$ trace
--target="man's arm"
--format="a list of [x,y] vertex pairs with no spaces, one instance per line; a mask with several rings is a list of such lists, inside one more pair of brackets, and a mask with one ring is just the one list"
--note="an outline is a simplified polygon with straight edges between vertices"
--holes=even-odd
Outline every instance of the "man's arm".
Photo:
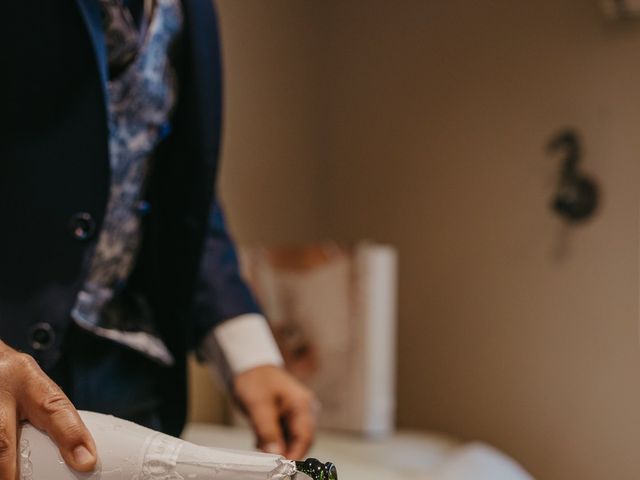
[[229,320],[246,315],[261,315],[260,309],[250,290],[242,278],[239,271],[238,260],[234,243],[227,230],[223,212],[218,201],[214,201],[209,216],[203,254],[194,299],[193,309],[194,325],[194,340],[196,348],[206,336],[216,327]]
[[313,409],[314,397],[312,393],[284,370],[282,358],[269,327],[248,287],[240,275],[236,251],[226,227],[223,212],[216,200],[212,206],[197,288],[194,299],[194,339],[196,347],[204,358],[215,364],[234,398],[250,420],[257,437],[257,446],[268,453],[282,454],[294,459],[303,457],[311,445],[315,428],[315,422]]

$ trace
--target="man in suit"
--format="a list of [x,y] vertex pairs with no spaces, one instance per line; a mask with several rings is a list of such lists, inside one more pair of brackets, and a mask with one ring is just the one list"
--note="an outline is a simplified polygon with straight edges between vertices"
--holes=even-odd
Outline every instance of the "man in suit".
[[25,418],[51,435],[68,464],[79,471],[90,471],[96,464],[96,447],[73,407],[110,413],[177,435],[184,426],[186,403],[185,358],[190,349],[216,364],[231,393],[252,422],[260,449],[298,459],[310,446],[314,428],[311,393],[282,369],[282,360],[267,325],[238,271],[236,256],[215,191],[222,106],[220,61],[215,13],[210,0],[23,0],[3,5],[0,54],[0,105],[0,306],[0,479],[14,479],[16,452],[16,422]]

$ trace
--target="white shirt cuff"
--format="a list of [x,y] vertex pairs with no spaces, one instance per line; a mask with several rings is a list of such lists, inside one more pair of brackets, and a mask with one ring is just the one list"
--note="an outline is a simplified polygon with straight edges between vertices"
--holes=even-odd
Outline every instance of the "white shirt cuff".
[[206,336],[199,351],[207,361],[214,363],[224,382],[228,384],[235,376],[256,367],[267,365],[284,366],[284,361],[265,317],[259,314],[246,314],[228,320],[217,326]]

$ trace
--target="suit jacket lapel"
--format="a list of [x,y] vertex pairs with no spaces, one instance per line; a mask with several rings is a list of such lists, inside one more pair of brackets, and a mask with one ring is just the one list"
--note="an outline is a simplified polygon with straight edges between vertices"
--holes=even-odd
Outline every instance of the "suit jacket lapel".
[[106,95],[106,88],[108,77],[108,65],[106,45],[104,36],[102,14],[101,7],[98,0],[75,0],[80,10],[91,39],[95,53],[101,81]]
[[[185,17],[186,38],[189,51],[189,64],[185,66],[190,70],[191,85],[182,90],[183,96],[186,92],[191,98],[189,100],[193,102],[198,140],[204,158],[215,159],[219,148],[219,131],[222,119],[222,78],[217,19],[212,0],[182,0]],[[184,95],[181,100],[185,100]]]

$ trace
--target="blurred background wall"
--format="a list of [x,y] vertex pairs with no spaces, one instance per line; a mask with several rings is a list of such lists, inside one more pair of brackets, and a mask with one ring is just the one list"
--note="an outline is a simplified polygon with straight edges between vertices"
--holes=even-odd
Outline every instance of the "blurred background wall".
[[[439,430],[493,443],[523,463],[538,479],[636,480],[640,467],[640,351],[638,343],[638,310],[640,150],[640,23],[610,23],[602,17],[596,0],[420,0],[384,1],[218,0],[226,60],[226,127],[221,188],[232,226],[240,243],[294,243],[327,238],[345,241],[369,238],[397,245],[400,253],[399,427]],[[548,209],[561,163],[544,151],[546,143],[559,128],[569,125],[582,131],[586,148],[585,169],[598,179],[603,190],[602,208],[589,224],[568,228]]]
[[276,243],[309,241],[325,234],[320,228],[325,191],[318,179],[326,165],[326,159],[322,154],[325,119],[320,113],[321,104],[326,101],[322,64],[318,60],[324,50],[324,42],[317,30],[325,25],[319,15],[323,11],[311,1],[222,1],[217,4],[221,23],[225,70],[225,125],[222,157],[223,167],[220,186],[232,227],[242,242]]

